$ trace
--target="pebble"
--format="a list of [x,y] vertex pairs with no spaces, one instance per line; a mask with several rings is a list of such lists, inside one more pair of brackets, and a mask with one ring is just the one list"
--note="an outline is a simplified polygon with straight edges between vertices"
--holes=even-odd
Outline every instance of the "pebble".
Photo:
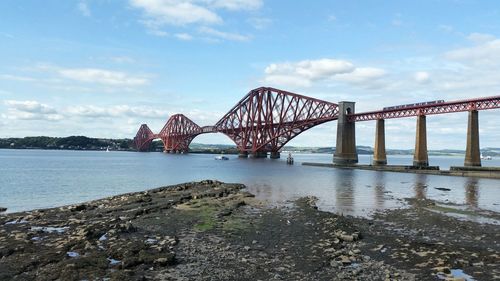
[[340,257],[342,264],[346,265],[351,264],[351,259],[347,256],[344,255],[340,256]]

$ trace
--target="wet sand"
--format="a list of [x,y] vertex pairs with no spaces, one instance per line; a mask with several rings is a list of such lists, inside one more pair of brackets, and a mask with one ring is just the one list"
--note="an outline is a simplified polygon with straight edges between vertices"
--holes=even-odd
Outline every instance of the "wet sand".
[[[427,200],[408,200],[409,208],[378,213],[371,219],[343,216],[318,210],[312,197],[303,198],[282,206],[271,206],[243,190],[244,186],[208,180],[159,188],[143,192],[131,193],[65,207],[0,215],[0,280],[422,280],[464,280],[469,277],[478,280],[500,280],[500,226],[466,221],[450,216],[450,212],[459,214],[466,211]],[[499,219],[496,213],[484,214],[493,220]]]

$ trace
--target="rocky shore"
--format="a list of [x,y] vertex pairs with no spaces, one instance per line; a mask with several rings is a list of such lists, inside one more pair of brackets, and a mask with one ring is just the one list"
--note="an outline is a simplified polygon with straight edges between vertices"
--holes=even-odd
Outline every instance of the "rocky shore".
[[126,194],[71,206],[26,212],[0,215],[0,280],[500,280],[500,226],[463,221],[443,214],[434,202],[426,200],[410,200],[410,208],[376,214],[373,219],[347,217],[318,210],[314,198],[303,198],[280,207],[272,206],[257,200],[239,184],[230,184],[207,180],[159,188],[143,192]]

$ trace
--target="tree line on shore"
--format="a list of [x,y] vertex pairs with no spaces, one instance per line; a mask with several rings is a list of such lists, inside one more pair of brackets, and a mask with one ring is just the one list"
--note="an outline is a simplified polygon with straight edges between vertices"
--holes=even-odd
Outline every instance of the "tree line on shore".
[[0,148],[23,149],[58,149],[81,150],[104,150],[108,149],[117,150],[134,150],[132,139],[111,139],[91,138],[83,136],[55,137],[39,136],[34,137],[14,138],[4,138],[0,139]]
[[[36,137],[12,138],[0,138],[0,149],[56,149],[65,150],[104,150],[135,151],[133,140],[128,138],[118,139],[92,138],[84,136],[55,137],[41,136],[34,136]],[[209,144],[191,143],[190,148],[191,153],[237,154],[238,151],[235,145],[217,144]],[[308,147],[286,146],[282,150],[297,153],[322,153],[333,154],[336,148],[332,147]],[[428,154],[435,155],[463,155],[465,151],[461,150],[444,149],[442,150],[430,150]],[[387,149],[387,153],[393,155],[413,155],[413,149]],[[163,152],[164,148],[161,140],[154,140],[150,146],[149,151]],[[500,156],[500,148],[482,148],[481,151],[484,155],[495,156]],[[373,154],[373,148],[368,146],[357,146],[358,154]]]

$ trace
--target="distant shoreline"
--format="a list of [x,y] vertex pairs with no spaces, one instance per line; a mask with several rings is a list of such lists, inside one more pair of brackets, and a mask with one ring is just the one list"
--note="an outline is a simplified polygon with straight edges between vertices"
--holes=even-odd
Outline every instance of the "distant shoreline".
[[[39,136],[34,137],[14,138],[0,138],[0,149],[29,149],[52,150],[98,151],[104,151],[108,149],[111,151],[137,151],[134,147],[132,139],[115,139],[91,138],[84,136],[54,137]],[[217,144],[209,144],[191,143],[190,148],[190,153],[205,154],[218,154],[222,153],[227,154],[239,154],[235,145]],[[303,153],[333,154],[336,148],[332,147],[310,147],[286,146],[281,149],[282,152]],[[440,149],[436,150],[429,150],[429,156],[464,156],[466,151],[455,149]],[[413,155],[413,149],[391,149],[387,148],[387,155]],[[480,150],[485,156],[500,157],[500,148],[493,148],[485,147]],[[359,155],[373,155],[373,147],[358,145],[357,150]],[[149,152],[163,152],[163,145],[160,139],[152,142]]]
[[[82,148],[78,149],[60,148],[53,148],[31,147],[17,147],[13,148],[7,147],[0,147],[0,150],[36,150],[59,151],[100,151],[105,152],[107,148],[101,149],[90,149]],[[207,149],[208,150],[197,150],[189,151],[190,154],[219,154],[236,155],[239,153],[236,151]],[[335,152],[323,152],[302,150],[300,151],[292,151],[293,154],[332,154]],[[429,152],[429,156],[449,156],[464,157],[465,154],[451,153],[438,153]],[[119,149],[115,150],[111,149],[108,151],[131,152],[138,152],[134,149]],[[414,154],[410,153],[405,154],[403,153],[387,153],[387,155],[395,156],[396,155],[407,156],[411,156]],[[358,152],[358,155],[373,155],[373,153],[365,152]],[[285,153],[290,152],[285,150],[280,153]],[[150,152],[163,152],[158,150],[159,151],[147,151]]]

